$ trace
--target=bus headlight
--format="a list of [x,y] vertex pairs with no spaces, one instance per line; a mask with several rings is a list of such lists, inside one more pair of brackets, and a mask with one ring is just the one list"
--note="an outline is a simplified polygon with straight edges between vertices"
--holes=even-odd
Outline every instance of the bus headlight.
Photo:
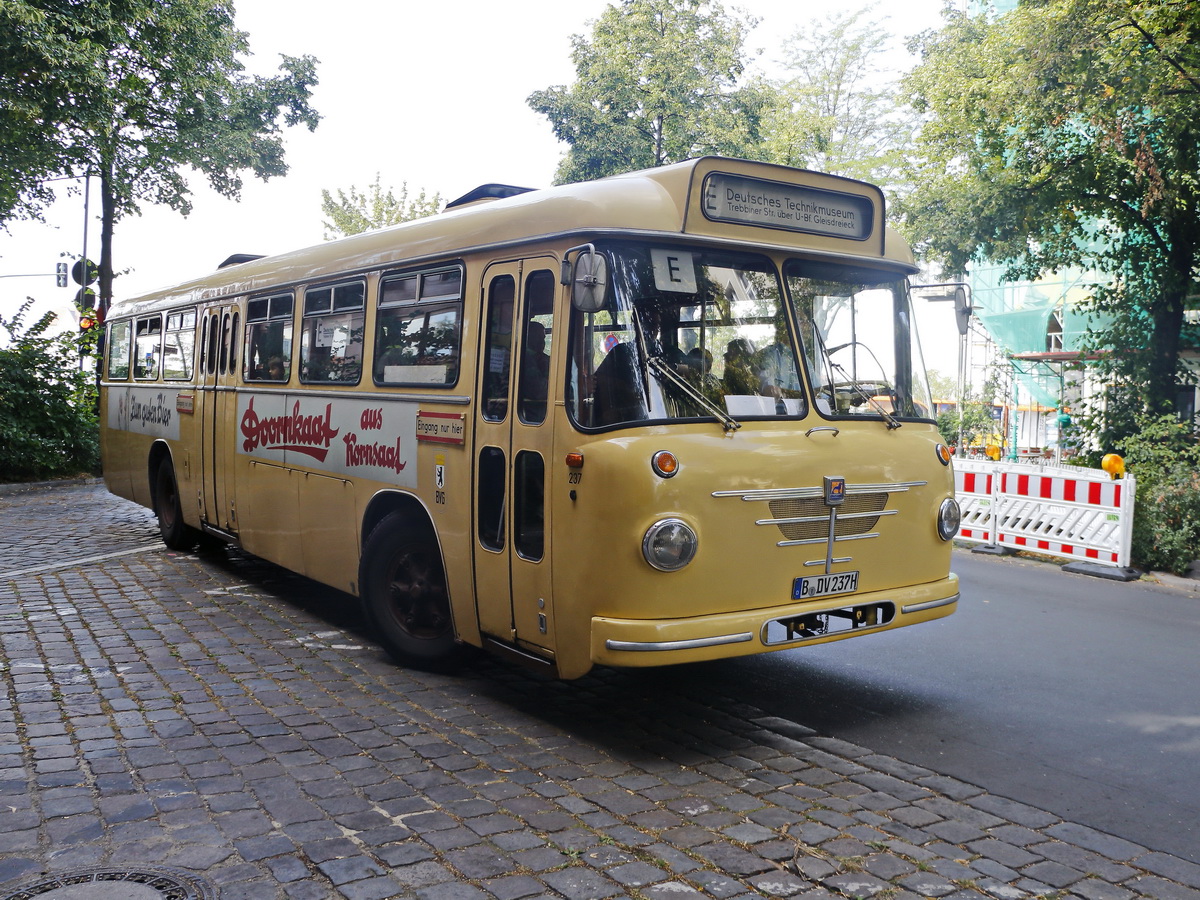
[[960,508],[956,500],[951,497],[942,501],[938,515],[937,528],[939,536],[943,541],[948,541],[954,538],[958,531],[961,523],[961,513]]
[[671,518],[658,521],[647,530],[642,543],[643,554],[651,566],[662,571],[674,571],[684,568],[694,557],[699,543],[694,531],[681,519]]

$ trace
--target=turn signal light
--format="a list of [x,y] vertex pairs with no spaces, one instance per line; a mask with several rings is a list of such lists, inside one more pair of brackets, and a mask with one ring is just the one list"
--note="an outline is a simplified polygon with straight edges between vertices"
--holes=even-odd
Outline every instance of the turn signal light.
[[580,452],[570,452],[566,454],[565,461],[567,466],[571,468],[581,468],[584,463],[584,455]]
[[949,465],[952,458],[952,454],[950,450],[946,445],[940,443],[936,445],[935,451],[940,462],[944,465]]
[[653,469],[658,476],[665,478],[669,478],[675,475],[679,469],[679,461],[672,452],[663,450],[654,454],[651,461]]

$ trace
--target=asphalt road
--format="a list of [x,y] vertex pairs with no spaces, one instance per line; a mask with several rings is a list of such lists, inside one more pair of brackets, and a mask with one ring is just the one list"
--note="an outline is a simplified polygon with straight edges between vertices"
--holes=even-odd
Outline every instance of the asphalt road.
[[1200,593],[1137,582],[1128,584],[1061,572],[1059,565],[1015,558],[998,559],[962,551],[955,554],[954,567],[963,582],[958,613],[936,623],[829,645],[680,669],[679,678],[715,678],[722,691],[755,703],[770,713],[959,779],[1128,840],[1200,863]]

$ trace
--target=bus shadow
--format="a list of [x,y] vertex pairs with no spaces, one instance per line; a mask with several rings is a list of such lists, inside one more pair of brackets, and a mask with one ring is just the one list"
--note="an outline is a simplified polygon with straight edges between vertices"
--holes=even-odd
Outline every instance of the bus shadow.
[[[864,718],[914,720],[935,705],[935,698],[896,691],[879,692],[867,679],[822,662],[807,663],[804,650],[653,668],[597,668],[581,679],[562,682],[479,651],[454,675],[433,675],[405,669],[391,662],[371,633],[356,598],[235,548],[222,545],[197,551],[203,562],[225,574],[232,581],[248,585],[280,609],[309,616],[349,634],[383,664],[392,665],[419,682],[433,683],[468,707],[483,702],[505,706],[514,713],[593,744],[616,757],[644,762],[664,758],[683,765],[698,765],[770,738],[771,731],[794,739],[808,733],[825,736],[851,729]],[[861,701],[871,696],[869,710]]]
[[207,565],[219,570],[232,580],[243,583],[268,596],[274,601],[320,619],[331,626],[345,630],[364,642],[372,642],[361,609],[359,600],[354,596],[310,579],[235,547],[223,544],[201,545],[196,554]]
[[792,746],[778,736],[802,743],[807,735],[826,737],[852,729],[865,717],[877,722],[881,717],[904,721],[918,719],[935,706],[934,699],[894,693],[865,709],[857,700],[869,686],[853,678],[836,677],[790,660],[768,665],[766,675],[774,679],[775,693],[764,695],[758,687],[762,657],[638,669],[598,669],[573,682],[554,681],[485,657],[459,676],[464,688],[575,737],[585,739],[619,758],[635,761],[665,759],[683,765],[702,765],[761,745]]

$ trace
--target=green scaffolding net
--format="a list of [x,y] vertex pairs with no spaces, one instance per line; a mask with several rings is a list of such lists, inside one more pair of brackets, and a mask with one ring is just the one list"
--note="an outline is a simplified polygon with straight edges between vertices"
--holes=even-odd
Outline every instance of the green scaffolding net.
[[1011,359],[1014,376],[1033,402],[1047,408],[1061,407],[1063,401],[1065,355],[1082,353],[1091,317],[1079,310],[1091,294],[1094,285],[1103,279],[1094,272],[1072,269],[1049,274],[1034,282],[1016,282],[1003,280],[1004,265],[979,263],[972,266],[969,278],[972,294],[973,312],[1003,355]]

